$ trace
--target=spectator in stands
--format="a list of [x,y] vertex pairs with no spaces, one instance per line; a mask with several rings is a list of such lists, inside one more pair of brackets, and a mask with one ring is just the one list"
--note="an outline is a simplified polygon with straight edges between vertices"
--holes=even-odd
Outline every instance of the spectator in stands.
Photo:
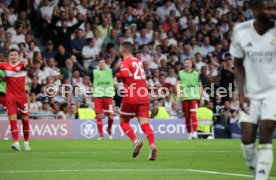
[[81,54],[83,48],[86,44],[87,43],[85,39],[84,40],[84,35],[83,30],[79,28],[76,32],[76,37],[72,40],[71,41],[71,45],[73,54],[79,57]]
[[70,103],[70,109],[68,115],[68,120],[73,120],[79,118],[75,115],[77,115],[77,108],[76,104],[72,103],[71,105]]
[[[62,44],[65,48],[66,49],[70,52],[72,51],[71,40],[71,36],[76,29],[84,22],[82,21],[84,20],[80,19],[79,20],[76,24],[72,26],[68,26],[68,18],[67,20],[66,18],[61,20],[61,27],[55,26],[54,27],[55,37],[57,45],[58,44]],[[55,20],[54,22],[51,23],[55,23]],[[83,18],[82,16],[81,18]]]
[[177,81],[177,76],[175,72],[174,68],[169,68],[168,76],[166,78],[165,83],[172,84],[170,85],[175,86]]
[[231,102],[230,100],[231,105],[231,109],[236,110],[236,111],[238,115],[239,107],[239,101],[238,94],[235,90],[233,93],[232,91],[232,97],[230,98]]
[[250,9],[249,8],[249,1],[244,1],[243,7],[242,8],[242,12],[246,19],[249,20],[254,18],[254,15],[252,10]]
[[96,65],[96,57],[97,59],[100,52],[100,49],[99,49],[95,46],[96,40],[92,38],[91,38],[87,40],[88,44],[89,45],[84,46],[83,50],[82,48],[82,53],[83,65],[86,69],[90,69],[90,67],[94,67],[92,63],[94,62],[92,61],[94,61]]
[[57,66],[57,63],[55,59],[54,58],[50,58],[47,62],[47,66],[45,67],[44,68],[43,72],[45,77],[48,78],[46,77],[58,75],[60,74],[60,70]]
[[139,45],[140,46],[142,45],[146,45],[152,40],[148,38],[147,35],[147,31],[144,27],[141,31],[141,33],[140,37],[136,38],[135,40]]
[[65,45],[60,44],[58,47],[58,52],[55,58],[58,64],[58,68],[59,67],[61,68],[65,66],[65,61],[69,58],[71,57],[69,52],[67,52],[64,46]]
[[39,53],[40,51],[40,50],[37,46],[35,41],[31,40],[33,41],[31,41],[28,43],[28,47],[26,51],[31,57],[33,57],[34,53],[38,51]]
[[23,33],[23,27],[20,25],[18,25],[14,28],[16,29],[16,33],[14,34],[12,34],[11,43],[12,43],[12,47],[17,48],[19,43],[24,42],[25,44],[25,35]]
[[67,120],[68,118],[68,114],[70,110],[69,107],[70,106],[66,103],[62,103],[61,106],[60,110],[57,114],[57,118],[63,120]]
[[182,64],[186,59],[193,59],[193,55],[191,51],[191,47],[189,45],[185,45],[184,47],[184,51],[182,54],[181,53],[180,60]]
[[192,55],[195,56],[196,54],[201,52],[200,49],[200,48],[197,44],[196,39],[194,36],[190,38],[190,44],[189,44],[191,49]]
[[232,138],[232,131],[231,120],[232,118],[236,118],[237,115],[235,110],[231,109],[231,106],[230,101],[226,100],[224,104],[224,107],[220,113],[221,119],[221,123],[224,127],[225,129],[225,133],[227,138]]
[[[233,60],[230,54],[228,53],[226,53],[225,56],[225,62],[224,60],[221,64],[222,68],[221,69],[221,73],[220,86],[225,88],[227,91],[227,97],[224,98],[229,100],[230,92],[235,90],[234,81],[235,77],[234,76],[234,65]],[[231,88],[233,89],[230,89]]]
[[39,80],[37,76],[35,76],[31,79],[30,88],[30,92],[36,94],[36,95],[40,93],[41,89],[41,83],[40,85]]
[[170,116],[170,119],[177,119],[179,116],[179,112],[180,108],[179,110],[179,105],[178,101],[173,101],[171,105],[171,107],[169,111],[168,112]]
[[164,106],[163,99],[161,98],[157,99],[159,100],[154,100],[153,103],[152,111],[151,113],[151,117],[155,119],[169,119],[170,117],[165,107]]
[[215,96],[215,100],[213,104],[214,119],[215,123],[219,123],[221,122],[221,118],[220,114],[221,112],[224,108],[224,102],[222,102],[222,100],[221,95],[217,94]]
[[203,39],[203,45],[201,47],[201,51],[200,51],[203,57],[206,57],[209,53],[214,51],[214,47],[210,45],[210,40],[209,36],[205,36]]
[[46,59],[51,58],[55,58],[57,54],[57,53],[54,49],[54,45],[52,40],[48,40],[47,42],[47,46],[45,50],[42,52],[42,57],[44,58],[48,58]]
[[50,103],[45,102],[42,104],[42,108],[40,112],[39,113],[39,118],[44,119],[55,119],[55,116],[51,109],[50,105],[48,104]]
[[30,100],[30,105],[29,110],[30,108],[30,112],[35,112],[40,111],[42,107],[42,103],[39,101],[37,101],[36,96],[36,94],[35,93],[31,93]]
[[60,68],[60,71],[63,75],[65,80],[66,79],[70,78],[72,77],[72,73],[75,68],[75,67],[71,59],[67,59],[65,62],[65,66],[64,68]]

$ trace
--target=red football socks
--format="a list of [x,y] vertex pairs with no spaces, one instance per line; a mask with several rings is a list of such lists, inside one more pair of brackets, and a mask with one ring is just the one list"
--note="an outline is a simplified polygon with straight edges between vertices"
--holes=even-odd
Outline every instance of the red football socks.
[[96,118],[97,122],[97,125],[100,138],[101,137],[103,137],[103,131],[102,118]]
[[108,126],[107,130],[110,134],[111,130],[113,123],[113,118],[108,118]]
[[19,140],[19,135],[17,123],[17,120],[10,120],[11,133],[14,140],[14,142],[18,142]]
[[197,115],[191,117],[191,118],[193,130],[193,132],[197,132],[198,128],[198,124],[196,116]]
[[135,135],[133,130],[130,125],[129,122],[121,122],[120,124],[121,128],[126,135],[135,143],[137,140],[137,139],[136,135]]
[[24,141],[27,142],[29,141],[30,129],[30,127],[29,120],[22,120],[23,127]]
[[189,133],[191,133],[191,119],[186,117],[185,116],[186,122],[186,126],[188,134]]
[[143,131],[146,136],[149,143],[150,147],[155,144],[154,141],[154,134],[152,128],[151,128],[149,123],[144,123],[146,124],[142,124],[141,127]]

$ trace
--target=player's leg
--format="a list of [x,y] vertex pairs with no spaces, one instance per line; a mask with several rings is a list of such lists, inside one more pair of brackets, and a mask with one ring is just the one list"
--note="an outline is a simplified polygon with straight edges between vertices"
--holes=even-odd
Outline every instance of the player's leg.
[[108,119],[108,123],[107,132],[109,136],[109,139],[112,139],[112,126],[114,121],[113,116],[113,111],[112,98],[105,98],[104,103],[104,109],[106,116],[107,114]]
[[154,160],[156,159],[157,149],[156,144],[155,146],[155,141],[153,129],[151,127],[149,123],[149,104],[141,104],[140,106],[139,104],[136,114],[138,116],[138,120],[141,127],[143,131],[146,136],[150,147],[149,160]]
[[192,137],[193,139],[197,139],[198,137],[198,122],[196,116],[196,114],[198,106],[198,100],[193,100],[189,101],[189,110],[191,123],[192,131]]
[[28,108],[27,97],[22,97],[21,99],[17,101],[17,105],[19,109],[19,112],[22,118],[23,131],[24,141],[24,146],[25,150],[31,150],[29,143],[30,129],[30,125],[28,113]]
[[102,120],[103,106],[103,102],[102,98],[94,98],[94,104],[96,115],[96,119],[97,125],[99,136],[98,140],[104,139],[103,138],[103,127]]
[[192,130],[190,118],[189,106],[189,102],[187,101],[182,101],[182,111],[184,114],[186,126],[188,134],[188,139],[192,139]]
[[258,150],[258,158],[256,170],[256,180],[264,180],[268,179],[273,163],[273,155],[272,136],[276,126],[276,121],[270,120],[261,120],[260,123],[260,136]]
[[11,145],[12,149],[16,150],[20,150],[19,137],[19,131],[17,123],[17,114],[12,114],[8,116],[9,118],[10,125],[11,131],[11,132],[13,139],[14,143]]
[[248,167],[252,172],[255,176],[255,171],[258,157],[256,145],[255,143],[256,139],[256,135],[258,126],[258,122],[260,113],[260,103],[261,102],[252,100],[251,99],[250,104],[249,112],[247,113],[240,111],[240,119],[239,119],[241,130],[241,147],[244,159],[245,160]]
[[28,115],[24,115],[23,117],[22,115],[23,132],[24,138],[24,146],[25,150],[31,150],[30,143],[29,145],[30,130],[30,125]]
[[130,119],[135,115],[135,111],[137,107],[137,105],[131,104],[126,104],[122,103],[121,105],[120,112],[120,125],[122,130],[131,140],[134,143],[133,158],[135,158],[137,157],[142,146],[143,145],[141,141],[138,139],[137,138],[132,128],[129,123]]
[[274,131],[276,127],[276,110],[275,112],[276,103],[275,94],[270,94],[272,95],[262,101],[260,117],[259,130],[260,136],[259,140],[258,153],[258,159],[256,171],[256,179],[260,180],[267,179],[268,179],[272,166],[273,162],[272,136]]
[[8,116],[9,119],[11,132],[13,139],[14,142],[11,147],[15,150],[20,150],[19,139],[19,131],[17,123],[17,112],[18,106],[17,108],[16,100],[14,99],[7,99],[6,104],[7,108]]
[[132,128],[129,123],[130,120],[135,114],[133,110],[134,109],[136,105],[131,105],[122,103],[121,105],[120,112],[120,125],[123,132],[131,139],[133,143],[136,143],[138,139],[137,138]]
[[241,131],[241,147],[243,154],[243,156],[246,162],[249,169],[252,170],[252,171],[254,175],[255,171],[257,163],[257,151],[255,142],[256,140],[257,124],[250,123],[246,122],[242,122],[240,123]]

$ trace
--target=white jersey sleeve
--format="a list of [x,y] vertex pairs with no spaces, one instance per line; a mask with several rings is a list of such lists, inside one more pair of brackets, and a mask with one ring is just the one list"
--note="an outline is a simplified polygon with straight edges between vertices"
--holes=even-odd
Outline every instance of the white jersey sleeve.
[[244,58],[245,55],[244,50],[241,46],[240,42],[241,38],[239,38],[237,30],[237,28],[235,28],[232,36],[232,39],[230,47],[230,53],[233,57],[238,58]]

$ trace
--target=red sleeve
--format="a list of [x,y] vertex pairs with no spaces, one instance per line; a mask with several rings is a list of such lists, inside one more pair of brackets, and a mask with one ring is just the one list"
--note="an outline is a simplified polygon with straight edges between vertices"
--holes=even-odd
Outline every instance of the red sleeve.
[[26,63],[22,62],[19,64],[21,71],[23,70],[27,70],[25,66],[25,64]]
[[0,62],[0,68],[1,70],[5,70],[5,62]]
[[116,75],[117,78],[125,78],[129,76],[129,70],[130,72],[128,65],[125,63],[121,63],[120,68],[120,70]]

